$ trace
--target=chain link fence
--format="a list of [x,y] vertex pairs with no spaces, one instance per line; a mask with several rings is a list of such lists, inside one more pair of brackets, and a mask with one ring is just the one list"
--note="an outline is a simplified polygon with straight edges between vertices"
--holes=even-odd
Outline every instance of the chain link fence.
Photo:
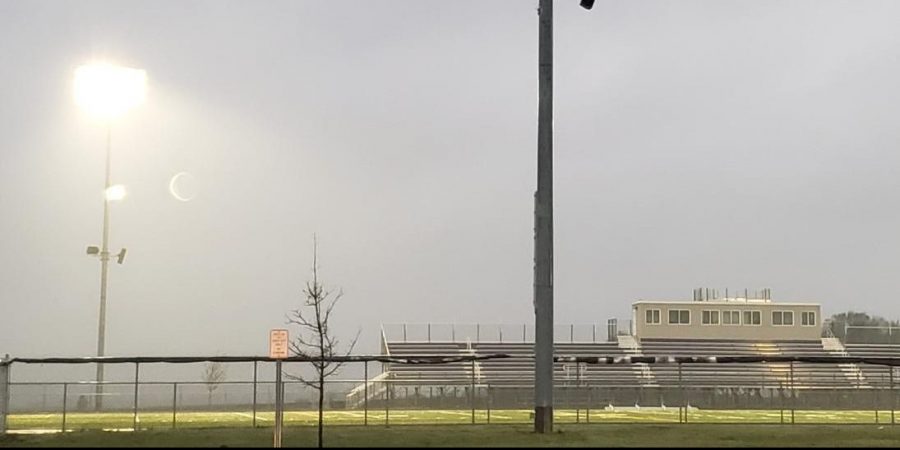
[[[892,366],[868,365],[868,384],[837,383],[832,386],[808,386],[791,379],[776,382],[761,376],[756,384],[750,376],[743,385],[699,384],[679,376],[697,364],[678,362],[679,380],[653,385],[609,385],[592,379],[557,380],[554,395],[555,420],[559,423],[859,423],[894,424],[897,399]],[[0,397],[1,422],[10,432],[97,429],[130,430],[217,427],[270,427],[274,425],[275,385],[271,362],[253,361],[253,375],[245,379],[216,382],[141,379],[141,367],[157,364],[152,362],[130,362],[135,376],[129,381],[105,381],[99,391],[92,381],[65,381],[59,382],[15,380],[15,365],[0,365]],[[347,365],[363,366],[364,377],[327,380],[324,408],[326,425],[456,424],[532,423],[533,385],[528,379],[485,381],[472,370],[468,379],[392,379],[390,373],[382,373],[381,361],[350,361]],[[317,416],[317,390],[295,380],[285,380],[285,426],[315,425]],[[299,373],[308,363],[286,363],[285,372]],[[584,373],[588,363],[568,362],[576,365],[575,375]],[[390,364],[436,364],[432,361],[412,360]],[[96,400],[99,394],[105,399],[99,409]]]

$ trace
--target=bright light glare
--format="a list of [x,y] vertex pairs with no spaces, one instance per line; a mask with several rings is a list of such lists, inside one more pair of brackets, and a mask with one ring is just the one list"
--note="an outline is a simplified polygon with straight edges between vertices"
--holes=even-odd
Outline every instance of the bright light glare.
[[121,67],[106,63],[96,63],[82,66],[75,71],[74,86],[74,98],[77,105],[90,114],[106,120],[115,118],[141,103],[144,99],[146,91],[146,73],[142,70]]
[[106,189],[105,196],[108,201],[118,201],[123,199],[126,195],[126,190],[123,185],[117,184],[118,185],[113,185]]

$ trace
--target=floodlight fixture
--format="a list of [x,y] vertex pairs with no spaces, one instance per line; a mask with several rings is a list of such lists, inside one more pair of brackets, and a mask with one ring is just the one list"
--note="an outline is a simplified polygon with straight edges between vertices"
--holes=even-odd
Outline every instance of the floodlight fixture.
[[125,187],[121,184],[117,184],[108,187],[105,192],[105,196],[107,201],[118,201],[123,199],[127,195],[127,191]]
[[89,114],[104,120],[113,120],[144,101],[146,90],[146,72],[142,70],[117,66],[109,63],[102,62],[84,65],[75,70],[74,83],[74,99],[76,104]]

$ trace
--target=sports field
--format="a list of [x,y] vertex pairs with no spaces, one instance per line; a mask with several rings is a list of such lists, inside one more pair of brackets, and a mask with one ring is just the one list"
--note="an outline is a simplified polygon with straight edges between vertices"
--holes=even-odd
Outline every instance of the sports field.
[[[472,425],[334,426],[325,428],[324,442],[327,447],[561,447],[753,447],[896,447],[900,439],[900,426],[880,425],[773,425],[747,424],[737,425],[695,424],[560,424],[555,427],[555,432],[543,435],[535,434],[530,424]],[[0,437],[0,447],[272,447],[272,428],[209,428],[199,429],[155,430],[135,432],[106,432],[97,430],[63,433],[39,434],[13,434]],[[285,427],[283,447],[315,447],[316,427]]]
[[[686,416],[687,423],[710,424],[791,424],[892,424],[891,411],[842,411],[800,410],[793,413],[789,410],[700,410],[691,408]],[[327,411],[324,415],[325,424],[330,426],[367,424],[373,426],[396,425],[440,425],[471,424],[474,420],[472,410],[391,410],[386,414],[385,410],[348,411]],[[173,416],[172,412],[138,412],[138,428],[142,430],[253,427],[253,411],[231,412],[179,412]],[[679,424],[679,408],[625,408],[593,410],[556,410],[555,423],[565,424],[666,423]],[[114,413],[67,413],[64,426],[67,431],[88,430],[132,430],[134,422],[133,412]],[[63,414],[15,414],[8,417],[8,430],[16,432],[60,431],[63,427]],[[475,424],[531,424],[531,410],[475,410],[474,419]],[[316,411],[284,411],[285,426],[311,426],[316,424],[317,415]],[[260,411],[256,416],[256,427],[273,427],[274,413]],[[900,414],[896,414],[893,420],[900,423]]]

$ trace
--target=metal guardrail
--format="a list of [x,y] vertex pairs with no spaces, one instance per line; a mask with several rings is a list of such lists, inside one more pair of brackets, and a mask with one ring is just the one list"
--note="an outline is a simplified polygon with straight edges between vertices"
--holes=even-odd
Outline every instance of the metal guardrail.
[[[440,342],[471,343],[534,343],[534,324],[486,324],[478,323],[468,324],[446,323],[394,323],[381,325],[382,337],[382,342],[407,342],[411,343],[424,342],[436,343]],[[554,341],[560,343],[594,343],[611,342],[608,338],[608,324],[570,324],[568,325],[555,325],[554,330]]]

